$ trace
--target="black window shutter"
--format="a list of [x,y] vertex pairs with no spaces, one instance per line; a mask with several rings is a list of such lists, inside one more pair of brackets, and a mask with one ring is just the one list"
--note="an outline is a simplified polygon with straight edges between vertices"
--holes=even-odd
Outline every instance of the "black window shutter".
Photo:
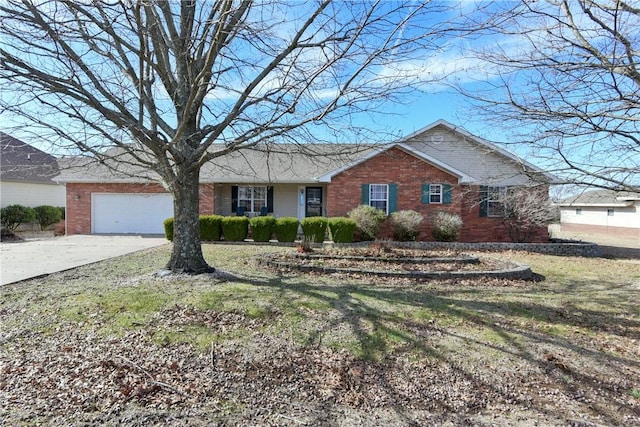
[[480,186],[480,217],[487,217],[488,211],[488,187],[486,186]]
[[269,186],[271,187],[267,187],[267,209],[268,213],[273,213],[274,211],[274,205],[273,207],[274,201],[273,203],[274,197],[273,186]]
[[237,212],[238,200],[238,186],[232,186],[231,209],[232,212],[235,213]]

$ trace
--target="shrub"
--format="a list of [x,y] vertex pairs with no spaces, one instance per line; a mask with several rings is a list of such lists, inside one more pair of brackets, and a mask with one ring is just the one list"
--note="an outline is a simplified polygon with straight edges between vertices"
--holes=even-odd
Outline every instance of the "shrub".
[[244,241],[248,234],[249,219],[244,216],[228,216],[222,218],[221,226],[223,235],[225,240],[230,241]]
[[46,205],[42,205],[34,208],[36,219],[40,226],[41,230],[43,230],[49,226],[58,223],[62,218],[62,213],[60,208],[52,206]]
[[166,239],[170,241],[173,241],[174,237],[174,218],[172,217],[163,221],[163,223],[165,234]]
[[273,216],[260,216],[251,218],[249,222],[251,229],[252,237],[255,242],[267,242],[270,240],[273,233],[276,220]]
[[349,212],[348,217],[356,222],[356,229],[359,231],[361,240],[372,240],[376,238],[386,218],[385,212],[380,209],[366,205],[360,205]]
[[299,222],[297,218],[293,217],[282,217],[277,219],[274,228],[274,232],[276,239],[280,242],[294,242],[297,236]]
[[200,235],[201,241],[216,241],[220,240],[221,234],[221,225],[223,217],[219,215],[200,215]]
[[457,241],[459,232],[463,224],[462,219],[457,215],[441,211],[436,214],[433,224],[432,235],[436,241],[449,242]]
[[343,217],[336,217],[328,219],[328,226],[331,238],[332,241],[336,243],[352,243],[356,226],[356,222],[352,219]]
[[34,221],[36,217],[35,209],[17,204],[15,205],[10,205],[0,210],[0,224],[13,232],[20,224]]
[[326,233],[328,221],[326,217],[309,217],[305,218],[301,221],[301,225],[304,237],[306,240],[317,243],[321,243],[324,241]]
[[418,212],[411,210],[401,210],[403,211],[398,211],[391,214],[391,225],[394,239],[400,241],[413,241],[417,240],[420,230],[420,226],[423,221],[423,216]]
[[[222,216],[214,215],[202,215],[199,217],[200,225],[200,237],[201,241],[215,241],[220,240],[221,232],[221,226]],[[174,218],[168,218],[163,222],[166,240],[173,241],[174,237]]]
[[61,218],[62,220],[66,219],[66,211],[65,207],[58,207],[59,211],[60,209],[61,214]]

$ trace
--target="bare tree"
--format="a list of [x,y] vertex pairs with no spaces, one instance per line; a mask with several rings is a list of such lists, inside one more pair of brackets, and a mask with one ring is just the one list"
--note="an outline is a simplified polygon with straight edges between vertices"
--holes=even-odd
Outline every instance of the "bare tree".
[[502,221],[509,233],[510,239],[514,242],[527,242],[532,236],[532,234],[547,226],[557,219],[558,215],[558,211],[550,202],[548,196],[548,188],[545,184],[534,188],[518,187],[506,189],[496,198],[504,210]]
[[492,10],[503,19],[487,31],[491,47],[476,50],[476,54],[484,69],[483,80],[471,90],[462,88],[462,92],[482,106],[482,117],[494,125],[493,130],[503,130],[511,138],[509,142],[527,145],[532,157],[568,184],[580,184],[620,190],[638,191],[640,187],[640,69],[640,9],[636,3],[619,0],[545,0],[507,3],[504,10]]
[[312,2],[225,0],[171,2],[159,0],[98,2],[6,0],[0,3],[2,46],[0,50],[3,114],[22,118],[29,127],[50,130],[58,141],[65,142],[85,154],[120,171],[157,177],[174,197],[174,245],[167,269],[196,273],[210,270],[201,253],[198,216],[200,167],[237,150],[262,149],[275,141],[318,141],[333,133],[354,139],[360,130],[351,119],[353,113],[377,109],[385,98],[407,95],[411,88],[428,80],[428,72],[419,66],[422,59],[446,45],[446,36],[468,32],[468,28],[456,27],[450,19],[454,11],[447,2],[379,1],[336,2],[325,0]]

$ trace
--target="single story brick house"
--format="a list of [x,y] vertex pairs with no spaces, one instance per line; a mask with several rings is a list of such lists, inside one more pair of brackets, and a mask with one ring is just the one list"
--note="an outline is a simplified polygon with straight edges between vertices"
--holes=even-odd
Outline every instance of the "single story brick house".
[[[294,145],[278,144],[235,152],[216,159],[202,167],[200,214],[293,216],[300,219],[311,216],[346,216],[349,211],[360,204],[367,204],[381,208],[389,214],[398,210],[416,210],[425,217],[420,240],[431,240],[431,220],[439,210],[458,214],[464,222],[460,241],[509,241],[508,233],[502,224],[503,211],[498,197],[508,187],[528,187],[548,198],[548,185],[554,178],[494,145],[444,121],[440,120],[396,142],[382,146],[360,146],[356,151],[351,144],[325,144],[305,145],[305,155],[298,153]],[[158,180],[144,174],[120,173],[100,166],[64,168],[59,180],[67,185],[67,234],[116,233],[162,233],[162,221],[172,215],[172,198]],[[548,239],[547,228],[541,227],[532,239],[543,242]]]
[[594,190],[581,193],[565,199],[559,203],[561,218],[562,232],[588,232],[605,233],[610,235],[629,236],[636,237],[640,242],[640,193],[635,193],[624,191],[618,192],[611,190]]

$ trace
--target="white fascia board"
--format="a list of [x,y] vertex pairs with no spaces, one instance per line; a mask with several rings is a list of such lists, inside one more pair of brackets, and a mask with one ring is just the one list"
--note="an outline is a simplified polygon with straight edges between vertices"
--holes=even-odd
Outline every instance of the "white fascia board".
[[607,203],[586,203],[582,202],[564,203],[559,204],[560,207],[570,207],[568,208],[575,207],[629,207],[633,205],[632,201],[626,202],[622,201],[618,203],[613,202]]
[[463,172],[425,154],[403,143],[392,143],[392,144],[373,150],[362,157],[317,178],[317,182],[331,183],[332,177],[372,158],[377,155],[396,147],[446,172],[458,177],[459,183],[470,183],[474,182],[474,178]]

